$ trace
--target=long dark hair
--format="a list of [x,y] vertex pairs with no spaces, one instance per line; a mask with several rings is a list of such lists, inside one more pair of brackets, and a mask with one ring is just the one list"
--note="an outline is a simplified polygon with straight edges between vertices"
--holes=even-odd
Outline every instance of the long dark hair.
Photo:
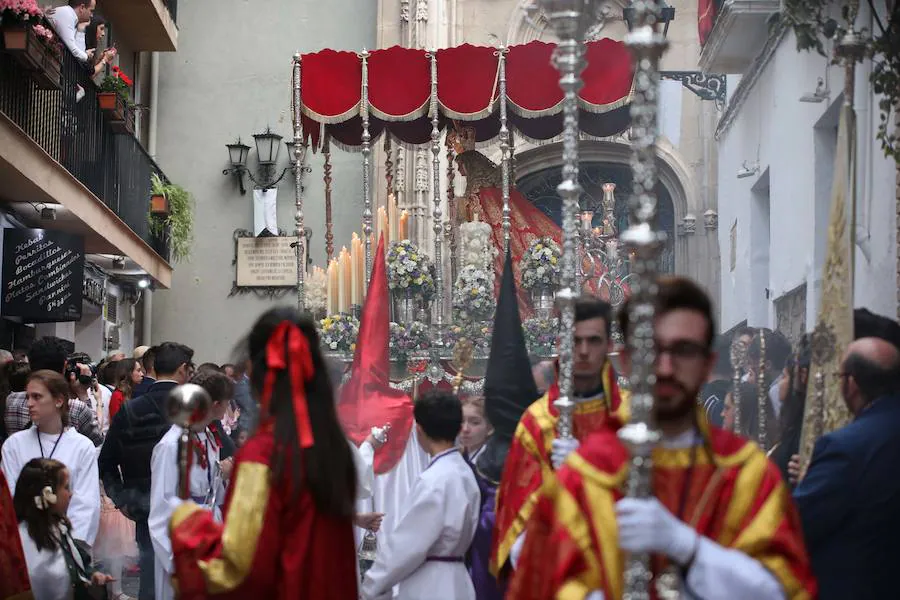
[[63,480],[63,474],[66,469],[64,463],[51,459],[35,458],[26,463],[17,480],[13,502],[15,512],[19,522],[25,522],[30,536],[39,550],[45,549],[54,550],[58,547],[58,540],[52,535],[53,526],[62,523],[70,528],[70,524],[66,516],[57,514],[51,510],[38,508],[34,498],[42,496],[42,490],[48,486],[56,493]]
[[102,16],[94,14],[91,19],[85,30],[85,41],[86,49],[96,49],[98,44],[97,33],[99,26],[107,24],[105,20]]
[[304,486],[310,490],[316,506],[322,512],[342,517],[350,517],[355,513],[356,475],[352,453],[337,417],[334,400],[334,394],[326,364],[319,348],[319,338],[312,320],[289,307],[278,307],[265,312],[254,325],[247,339],[248,352],[252,366],[250,383],[257,398],[261,398],[267,372],[266,351],[269,340],[276,328],[285,320],[295,325],[307,339],[314,372],[305,387],[310,424],[314,435],[314,445],[302,451],[298,439],[290,376],[286,369],[277,372],[267,414],[261,416],[261,421],[274,420],[274,431],[277,449],[273,458],[273,478],[280,483],[290,482],[292,494],[296,497]]
[[123,393],[126,400],[132,399],[134,387],[131,377],[138,360],[131,358],[126,358],[116,363],[115,380],[115,388]]

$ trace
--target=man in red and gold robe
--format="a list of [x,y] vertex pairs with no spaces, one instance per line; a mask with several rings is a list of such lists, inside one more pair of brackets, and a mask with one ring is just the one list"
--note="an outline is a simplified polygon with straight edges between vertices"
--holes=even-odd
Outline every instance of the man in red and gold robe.
[[520,600],[538,599],[621,600],[624,590],[624,570],[629,552],[650,553],[653,578],[650,588],[651,599],[661,598],[660,590],[674,590],[683,598],[727,598],[737,600],[816,598],[817,589],[804,544],[798,515],[778,469],[754,443],[707,424],[694,398],[716,360],[711,348],[713,325],[710,300],[701,289],[685,278],[661,279],[654,332],[657,348],[654,414],[663,439],[652,455],[652,499],[622,498],[631,458],[611,427],[597,432],[568,459],[555,478],[546,480],[527,530],[525,545],[508,596]]
[[617,376],[607,357],[611,327],[612,311],[609,304],[596,298],[586,298],[576,302],[575,347],[573,358],[574,390],[576,406],[573,416],[574,443],[566,444],[556,439],[556,425],[560,414],[553,404],[560,394],[557,385],[553,384],[546,394],[532,404],[519,421],[506,461],[497,496],[497,517],[491,553],[491,572],[498,576],[512,558],[513,567],[526,525],[532,513],[542,481],[553,476],[553,471],[577,445],[577,441],[606,426],[609,419],[620,422],[627,418],[627,402],[618,389]]

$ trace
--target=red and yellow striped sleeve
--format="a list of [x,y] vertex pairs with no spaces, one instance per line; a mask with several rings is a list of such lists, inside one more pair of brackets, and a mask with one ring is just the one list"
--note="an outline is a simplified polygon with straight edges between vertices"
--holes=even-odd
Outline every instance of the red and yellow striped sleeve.
[[211,513],[190,502],[184,503],[175,510],[170,520],[170,534],[175,572],[174,583],[180,600],[196,600],[217,594],[224,598],[246,598],[254,588],[264,589],[276,580],[279,553],[282,546],[282,501],[278,494],[272,493],[269,461],[274,447],[274,439],[269,431],[255,435],[237,455],[233,478],[226,499],[223,523],[217,523]]
[[788,488],[784,483],[778,468],[766,458],[762,451],[757,451],[747,460],[738,473],[721,531],[717,541],[724,546],[736,549],[760,561],[781,583],[789,600],[803,600],[817,597],[817,585],[805,547],[800,520]]
[[554,422],[546,409],[547,399],[546,395],[531,405],[518,424],[506,461],[496,500],[497,519],[494,531],[490,569],[496,576],[506,563],[513,545],[518,537],[522,533],[534,509],[542,482],[553,474],[549,460],[548,439],[552,440]]

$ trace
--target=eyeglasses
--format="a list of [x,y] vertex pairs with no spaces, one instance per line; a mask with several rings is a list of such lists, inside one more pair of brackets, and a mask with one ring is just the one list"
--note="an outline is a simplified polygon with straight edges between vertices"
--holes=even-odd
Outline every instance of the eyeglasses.
[[708,357],[709,355],[709,350],[707,346],[699,343],[687,340],[681,340],[665,346],[655,342],[655,349],[657,360],[665,354],[669,354],[673,361],[679,363],[685,363]]

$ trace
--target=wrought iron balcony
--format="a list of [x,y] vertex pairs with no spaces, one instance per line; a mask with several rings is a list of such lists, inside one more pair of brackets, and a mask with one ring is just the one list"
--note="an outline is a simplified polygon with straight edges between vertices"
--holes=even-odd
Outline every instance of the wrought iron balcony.
[[[11,54],[0,52],[0,113],[17,126],[53,160],[57,162],[125,223],[131,231],[143,240],[164,260],[168,260],[167,244],[150,233],[148,221],[152,174],[165,175],[132,134],[116,132],[99,107],[98,90],[85,67],[63,46],[61,56],[60,89],[38,89],[32,81],[31,72],[20,64]],[[12,204],[45,202],[28,193],[29,185],[19,185],[8,173],[0,175],[0,199]],[[48,159],[41,169],[49,177],[56,166]],[[95,237],[104,237],[103,227],[88,223],[95,231]],[[67,198],[51,198],[55,202],[66,208]]]

